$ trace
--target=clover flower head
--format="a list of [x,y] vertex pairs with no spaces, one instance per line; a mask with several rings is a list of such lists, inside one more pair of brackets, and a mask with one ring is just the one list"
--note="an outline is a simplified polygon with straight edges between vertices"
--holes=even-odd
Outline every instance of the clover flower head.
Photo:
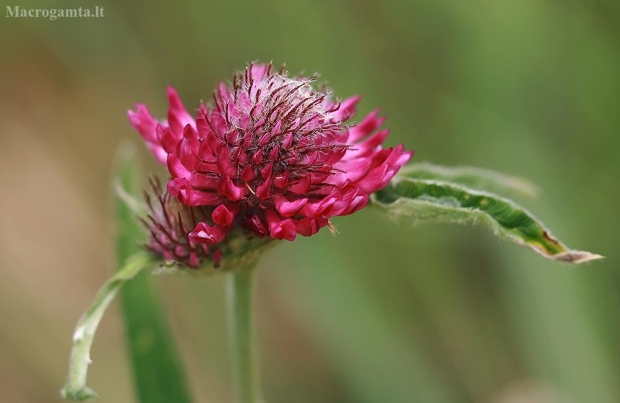
[[150,237],[149,241],[146,245],[147,249],[156,255],[161,256],[166,260],[182,263],[186,266],[192,268],[198,268],[205,260],[212,260],[217,265],[221,257],[221,251],[217,245],[208,245],[204,243],[193,243],[188,237],[189,232],[200,223],[209,219],[209,212],[207,208],[185,206],[163,189],[160,181],[153,177],[150,181],[150,192],[144,192],[148,212],[145,218],[140,218],[143,225],[148,230]]
[[233,229],[242,228],[247,236],[294,240],[297,234],[309,237],[330,224],[330,218],[354,213],[367,205],[370,194],[384,187],[413,154],[401,145],[383,149],[382,144],[388,135],[388,130],[380,128],[384,120],[375,109],[357,125],[347,124],[360,98],[356,96],[337,103],[325,88],[316,89],[314,77],[290,77],[284,69],[274,70],[272,65],[251,64],[243,71],[237,72],[229,84],[221,83],[214,92],[212,103],[200,105],[195,116],[189,114],[174,88],[168,87],[169,109],[166,121],[155,120],[144,105],[137,105],[136,111],[128,111],[131,124],[139,132],[158,161],[167,167],[171,176],[166,189],[182,206],[200,208],[200,213],[182,225],[179,237],[188,229],[186,250],[180,255],[203,254],[200,245],[216,245],[224,241]]

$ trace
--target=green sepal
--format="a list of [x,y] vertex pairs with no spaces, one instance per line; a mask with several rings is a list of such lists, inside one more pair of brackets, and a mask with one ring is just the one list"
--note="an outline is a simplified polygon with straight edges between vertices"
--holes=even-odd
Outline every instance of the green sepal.
[[233,231],[227,236],[228,240],[221,248],[223,255],[222,259],[217,264],[212,261],[207,261],[198,268],[189,268],[175,261],[169,261],[161,262],[152,273],[158,275],[195,276],[211,276],[241,270],[245,267],[249,266],[260,259],[262,255],[280,243],[279,241],[272,239],[268,237],[247,239],[247,236],[240,230]]

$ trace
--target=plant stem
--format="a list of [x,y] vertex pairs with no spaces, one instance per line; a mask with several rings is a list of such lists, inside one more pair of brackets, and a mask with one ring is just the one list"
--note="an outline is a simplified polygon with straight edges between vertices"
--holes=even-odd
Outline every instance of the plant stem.
[[69,374],[65,385],[61,391],[62,397],[68,400],[86,400],[97,396],[95,392],[86,385],[88,365],[91,363],[90,352],[95,333],[105,311],[123,284],[131,279],[143,269],[148,267],[152,262],[152,257],[144,252],[138,252],[128,258],[124,266],[111,277],[99,290],[94,300],[79,320],[74,333],[69,365]]
[[253,314],[252,310],[253,304],[253,287],[254,273],[257,262],[256,260],[247,266],[231,272],[227,274],[226,297],[229,339],[233,386],[236,403],[257,403],[259,399],[259,392],[258,375],[253,346]]

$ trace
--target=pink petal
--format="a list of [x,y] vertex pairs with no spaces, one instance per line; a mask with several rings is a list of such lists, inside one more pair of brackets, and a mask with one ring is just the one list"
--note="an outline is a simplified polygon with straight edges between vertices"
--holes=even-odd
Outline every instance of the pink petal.
[[286,171],[281,174],[276,175],[273,179],[273,184],[278,188],[284,188],[288,183],[288,172]]
[[183,138],[180,143],[178,149],[178,157],[186,166],[194,168],[197,163],[199,157],[198,152],[200,148],[200,143],[198,139],[197,132],[189,124],[185,126],[183,134]]
[[252,166],[248,164],[249,165],[246,165],[242,172],[242,175],[241,175],[244,181],[248,182],[255,178],[256,174],[255,176],[254,170]]
[[230,201],[237,201],[243,198],[247,194],[248,190],[246,186],[240,185],[235,184],[231,177],[224,175],[220,180],[218,187],[218,191],[227,197]]
[[288,218],[282,219],[274,212],[268,209],[265,213],[265,217],[268,224],[270,233],[270,237],[274,239],[284,239],[292,241],[296,238],[296,234],[295,225],[292,219]]
[[206,138],[210,133],[211,135],[212,131],[208,123],[206,116],[207,111],[203,111],[205,112],[199,113],[197,114],[196,121],[196,128],[201,138]]
[[223,204],[215,208],[212,213],[212,219],[214,223],[222,227],[226,227],[230,226],[233,222],[235,215],[233,211],[229,209]]
[[338,110],[330,114],[330,117],[333,117],[335,121],[341,122],[345,121],[355,114],[357,102],[358,104],[361,99],[361,96],[353,96],[343,101],[340,106]]
[[269,68],[269,65],[258,63],[260,64],[251,64],[249,74],[250,72],[250,78],[255,80],[255,81],[260,79],[263,78],[266,73],[268,68]]
[[320,228],[318,223],[316,219],[314,218],[305,217],[300,220],[294,222],[295,228],[298,234],[305,236],[311,236],[316,234]]
[[253,233],[260,237],[267,235],[267,229],[262,221],[258,215],[253,215],[247,222],[247,224],[246,224]]
[[349,135],[348,142],[353,143],[359,140],[365,136],[370,134],[376,129],[385,121],[385,117],[378,117],[379,109],[373,111],[364,118],[361,123],[349,129]]
[[291,201],[287,200],[284,196],[280,195],[274,198],[275,206],[277,211],[284,217],[292,217],[308,202],[308,198],[303,198]]
[[272,183],[271,178],[267,178],[266,180],[256,187],[256,191],[255,189],[256,194],[260,200],[265,200],[269,198],[271,194],[271,185]]
[[220,170],[220,172],[228,176],[232,177],[236,177],[237,175],[238,166],[232,162],[232,156],[230,148],[223,148],[220,153],[217,157],[218,166]]
[[146,106],[142,104],[136,104],[136,112],[129,109],[127,113],[131,124],[141,135],[146,141],[151,142],[157,142],[155,130],[157,122],[151,115]]
[[369,137],[365,140],[350,147],[346,154],[347,159],[355,158],[359,158],[371,156],[374,152],[380,150],[381,145],[387,137],[389,133],[389,130],[381,130]]
[[188,124],[195,128],[195,124],[194,120],[189,113],[188,113],[179,97],[177,91],[173,87],[169,86],[167,89],[168,100],[169,104],[168,117],[168,122],[171,129],[176,133],[182,133],[184,127]]
[[354,183],[360,180],[366,176],[369,171],[371,167],[371,159],[359,159],[352,162],[356,165],[350,164],[337,164],[334,168],[345,172],[334,174],[327,179],[326,182],[334,185],[339,186],[343,184],[347,180]]
[[385,186],[384,183],[385,175],[388,169],[388,164],[384,163],[378,167],[372,169],[364,179],[356,184],[367,193],[369,194],[374,192]]
[[271,162],[261,168],[260,173],[262,178],[265,179],[271,177],[273,170],[273,163]]
[[226,229],[219,226],[211,226],[201,221],[188,236],[190,241],[196,244],[217,244],[221,242],[226,237],[227,231]]
[[352,199],[347,207],[340,215],[348,215],[360,210],[365,207],[368,203],[369,199],[369,195],[364,193],[360,193],[362,194],[358,194]]
[[156,130],[158,139],[161,144],[163,149],[168,153],[176,153],[177,149],[181,136],[174,133],[169,127],[159,124],[158,123]]
[[386,161],[391,165],[399,168],[405,164],[410,160],[414,153],[414,151],[404,151],[404,146],[400,143],[393,151]]
[[340,215],[346,210],[353,199],[357,194],[360,190],[357,188],[351,188],[340,195],[340,197],[334,198],[334,202],[328,207],[327,205],[322,207],[320,210],[320,214],[326,217],[331,217]]
[[183,204],[187,206],[211,206],[219,204],[223,201],[221,196],[213,192],[207,192],[193,189],[186,178],[177,178],[168,182],[167,186],[168,192],[178,199]]
[[192,188],[204,190],[216,190],[218,184],[220,180],[219,175],[201,173],[197,172],[192,172],[188,180]]
[[156,128],[158,123],[150,114],[146,106],[140,104],[135,107],[137,108],[136,113],[130,110],[127,112],[131,124],[140,134],[146,142],[147,146],[160,164],[166,164],[167,153],[163,148],[158,140]]
[[168,169],[173,178],[190,178],[191,172],[186,168],[175,154],[168,154],[167,163]]
[[306,175],[306,176],[302,178],[298,181],[294,183],[289,186],[289,190],[294,193],[303,195],[307,192],[311,184],[311,179],[310,175]]
[[293,142],[293,133],[288,133],[285,137],[281,144],[281,147],[285,149],[289,149],[291,146]]

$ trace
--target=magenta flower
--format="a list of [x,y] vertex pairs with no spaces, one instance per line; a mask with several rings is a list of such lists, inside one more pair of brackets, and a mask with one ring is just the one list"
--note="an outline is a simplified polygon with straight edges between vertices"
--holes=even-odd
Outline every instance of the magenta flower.
[[250,65],[245,71],[236,73],[231,85],[221,83],[214,93],[212,105],[200,105],[194,119],[187,111],[173,88],[168,88],[169,109],[167,122],[154,120],[145,105],[137,105],[137,110],[128,112],[131,124],[140,133],[159,162],[167,166],[171,176],[166,189],[185,206],[200,206],[207,212],[189,233],[189,245],[209,244],[215,245],[223,241],[232,229],[242,227],[248,235],[293,240],[297,234],[311,236],[330,223],[331,217],[351,214],[366,206],[370,194],[386,186],[399,169],[413,155],[401,145],[385,149],[381,147],[389,132],[379,128],[384,120],[375,110],[364,118],[360,124],[349,126],[344,123],[351,118],[360,99],[356,96],[339,103],[333,101],[325,89],[313,89],[314,78],[298,77],[290,78],[284,70],[274,71],[271,65]]

